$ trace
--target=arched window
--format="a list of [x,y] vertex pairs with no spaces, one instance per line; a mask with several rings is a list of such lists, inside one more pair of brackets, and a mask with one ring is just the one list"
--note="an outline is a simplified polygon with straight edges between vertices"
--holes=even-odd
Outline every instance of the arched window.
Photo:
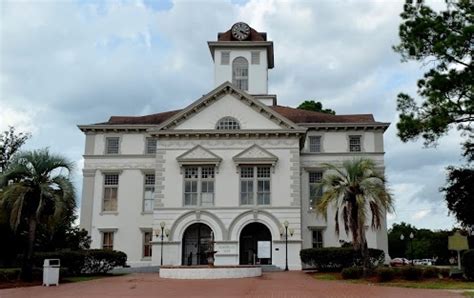
[[241,57],[238,57],[233,60],[232,67],[232,83],[238,88],[242,90],[248,91],[248,62],[245,58]]
[[231,117],[224,117],[219,120],[216,125],[216,129],[221,130],[236,130],[240,129],[240,125],[238,121],[235,118]]

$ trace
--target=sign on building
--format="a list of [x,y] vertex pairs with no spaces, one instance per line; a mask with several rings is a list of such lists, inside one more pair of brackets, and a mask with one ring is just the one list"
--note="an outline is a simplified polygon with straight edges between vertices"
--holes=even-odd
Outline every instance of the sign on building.
[[258,248],[257,257],[260,259],[267,258],[271,258],[271,242],[269,241],[258,241]]

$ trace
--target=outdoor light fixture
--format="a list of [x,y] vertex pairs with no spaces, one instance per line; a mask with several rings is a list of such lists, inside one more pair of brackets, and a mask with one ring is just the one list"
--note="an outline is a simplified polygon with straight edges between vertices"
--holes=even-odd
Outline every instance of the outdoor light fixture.
[[[414,264],[413,261],[413,247],[412,242],[414,238],[414,234],[412,231],[409,235],[410,243],[410,252],[411,262],[412,266]],[[400,236],[400,240],[403,241],[404,241],[405,237],[402,233]]]
[[167,229],[165,230],[166,223],[163,220],[161,223],[160,221],[161,232],[159,229],[155,230],[155,234],[158,236],[162,235],[161,236],[161,259],[160,264],[162,267],[163,263],[163,246],[164,236],[166,235],[167,239],[169,237],[170,231],[171,230]]
[[280,228],[280,233],[282,237],[284,233],[285,235],[285,249],[286,247],[285,254],[286,254],[285,259],[285,271],[288,271],[288,233],[290,233],[290,236],[293,236],[294,230],[293,228],[288,229],[289,225],[289,223],[286,219],[283,224],[283,227]]

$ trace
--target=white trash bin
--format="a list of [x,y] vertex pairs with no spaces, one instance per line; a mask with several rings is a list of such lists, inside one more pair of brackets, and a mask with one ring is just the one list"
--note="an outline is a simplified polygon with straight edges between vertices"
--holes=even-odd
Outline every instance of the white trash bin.
[[54,285],[58,286],[59,282],[60,260],[58,259],[46,259],[44,260],[43,269],[43,286],[47,286]]

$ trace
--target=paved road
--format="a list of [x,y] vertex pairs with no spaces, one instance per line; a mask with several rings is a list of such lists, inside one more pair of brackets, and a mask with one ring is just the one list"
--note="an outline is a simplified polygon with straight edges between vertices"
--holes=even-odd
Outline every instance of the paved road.
[[324,281],[316,280],[310,276],[298,271],[299,272],[285,272],[265,273],[262,277],[254,278],[219,280],[174,280],[160,279],[157,274],[147,273],[139,273],[117,277],[106,278],[84,282],[65,284],[55,287],[34,287],[0,290],[0,297],[48,297],[85,297],[89,298],[98,297],[272,297],[276,298],[305,297],[400,297],[404,298],[415,297],[463,297],[459,294],[447,291],[399,288],[354,284],[337,281]]

